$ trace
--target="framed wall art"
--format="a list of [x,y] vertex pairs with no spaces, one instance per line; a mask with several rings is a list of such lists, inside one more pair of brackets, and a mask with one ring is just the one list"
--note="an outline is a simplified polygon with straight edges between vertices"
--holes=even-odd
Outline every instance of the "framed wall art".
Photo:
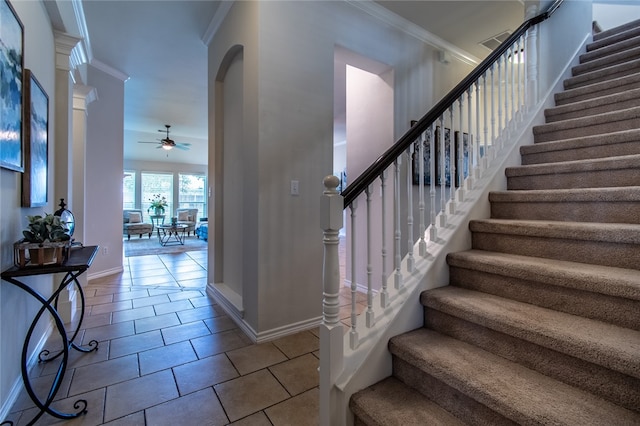
[[23,152],[22,145],[23,137],[22,123],[23,103],[22,92],[24,60],[23,56],[24,40],[24,28],[22,23],[8,0],[0,0],[0,126],[0,167],[21,172],[23,171]]
[[22,206],[27,208],[47,205],[48,191],[48,119],[49,113],[48,96],[32,72],[27,69],[24,74],[24,100],[25,104],[24,113],[24,172],[22,176]]

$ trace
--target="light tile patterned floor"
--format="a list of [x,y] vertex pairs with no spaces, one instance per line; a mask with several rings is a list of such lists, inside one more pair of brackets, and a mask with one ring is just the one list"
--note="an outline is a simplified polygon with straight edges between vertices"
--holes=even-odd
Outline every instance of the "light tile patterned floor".
[[[96,425],[244,425],[301,426],[318,424],[318,386],[319,342],[317,328],[258,345],[253,344],[215,302],[205,294],[207,251],[180,253],[130,257],[124,259],[124,273],[90,281],[85,291],[87,310],[78,339],[85,345],[93,339],[100,341],[99,351],[83,354],[72,350],[68,369],[53,406],[61,411],[73,411],[73,405],[80,397],[88,401],[88,413],[76,419],[63,421],[46,414],[35,424]],[[13,407],[9,419],[16,425],[25,425],[35,414],[36,408],[24,391]],[[42,397],[49,389],[58,363],[44,363],[39,365],[30,373]],[[347,332],[350,322],[351,293],[346,287],[341,290],[341,315]],[[366,297],[359,292],[356,305],[361,312],[365,307]]]

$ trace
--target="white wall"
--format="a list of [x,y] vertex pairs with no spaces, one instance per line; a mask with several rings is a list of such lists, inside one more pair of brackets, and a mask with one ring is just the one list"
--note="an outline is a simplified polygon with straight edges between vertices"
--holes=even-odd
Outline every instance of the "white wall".
[[[41,2],[12,1],[12,4],[24,26],[24,67],[31,70],[49,96],[49,199],[46,207],[30,208],[22,208],[20,204],[21,192],[21,174],[10,170],[0,169],[0,257],[0,267],[4,271],[13,265],[13,243],[22,238],[22,230],[27,226],[26,216],[56,211],[56,201],[53,197],[54,155],[56,143],[54,136],[55,132],[55,74],[54,39],[49,19]],[[7,402],[13,385],[20,382],[20,356],[24,337],[33,317],[39,307],[27,293],[2,280],[0,289],[0,420],[8,407]],[[24,282],[32,286],[41,293],[50,294],[53,288],[53,280],[51,276],[25,278]],[[45,328],[46,324],[40,324],[34,334],[36,343]]]
[[[251,147],[243,164],[246,192],[242,194],[245,219],[242,258],[235,261],[243,264],[243,301],[245,316],[243,320],[258,338],[266,338],[282,331],[313,325],[321,316],[322,235],[319,225],[319,202],[323,177],[333,172],[333,74],[335,45],[342,46],[361,55],[389,65],[394,71],[394,105],[393,140],[405,132],[411,119],[419,118],[434,101],[433,48],[379,21],[346,2],[236,2],[209,47],[209,63],[210,87],[226,52],[235,44],[244,46],[243,141]],[[300,196],[290,196],[290,180],[299,180]],[[212,140],[216,140],[215,113],[210,109],[210,133]],[[213,97],[209,107],[217,108]],[[210,176],[214,162],[210,156]]]
[[124,82],[119,79],[93,67],[88,67],[87,84],[95,88],[97,92],[97,99],[88,105],[87,114],[85,205],[86,210],[85,223],[85,245],[99,245],[101,249],[88,273],[89,277],[118,272],[122,269],[122,202],[124,99]]

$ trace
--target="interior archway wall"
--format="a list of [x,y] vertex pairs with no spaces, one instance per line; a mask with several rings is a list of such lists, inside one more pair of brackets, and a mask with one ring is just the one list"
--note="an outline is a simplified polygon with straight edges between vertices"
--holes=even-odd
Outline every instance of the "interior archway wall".
[[215,231],[212,236],[214,243],[214,282],[223,283],[231,291],[241,298],[243,290],[243,277],[242,264],[236,260],[243,258],[243,243],[245,239],[243,235],[243,198],[237,196],[244,193],[244,183],[243,168],[238,166],[245,157],[243,139],[243,83],[244,51],[242,46],[234,45],[227,53],[222,61],[216,77],[216,98],[215,119],[216,123],[215,168]]

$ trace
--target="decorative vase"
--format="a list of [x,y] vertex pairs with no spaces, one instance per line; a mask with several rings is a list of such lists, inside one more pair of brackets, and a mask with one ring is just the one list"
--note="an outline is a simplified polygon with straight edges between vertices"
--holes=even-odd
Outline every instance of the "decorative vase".
[[164,209],[162,208],[155,208],[155,215],[158,216],[163,215],[164,213]]

